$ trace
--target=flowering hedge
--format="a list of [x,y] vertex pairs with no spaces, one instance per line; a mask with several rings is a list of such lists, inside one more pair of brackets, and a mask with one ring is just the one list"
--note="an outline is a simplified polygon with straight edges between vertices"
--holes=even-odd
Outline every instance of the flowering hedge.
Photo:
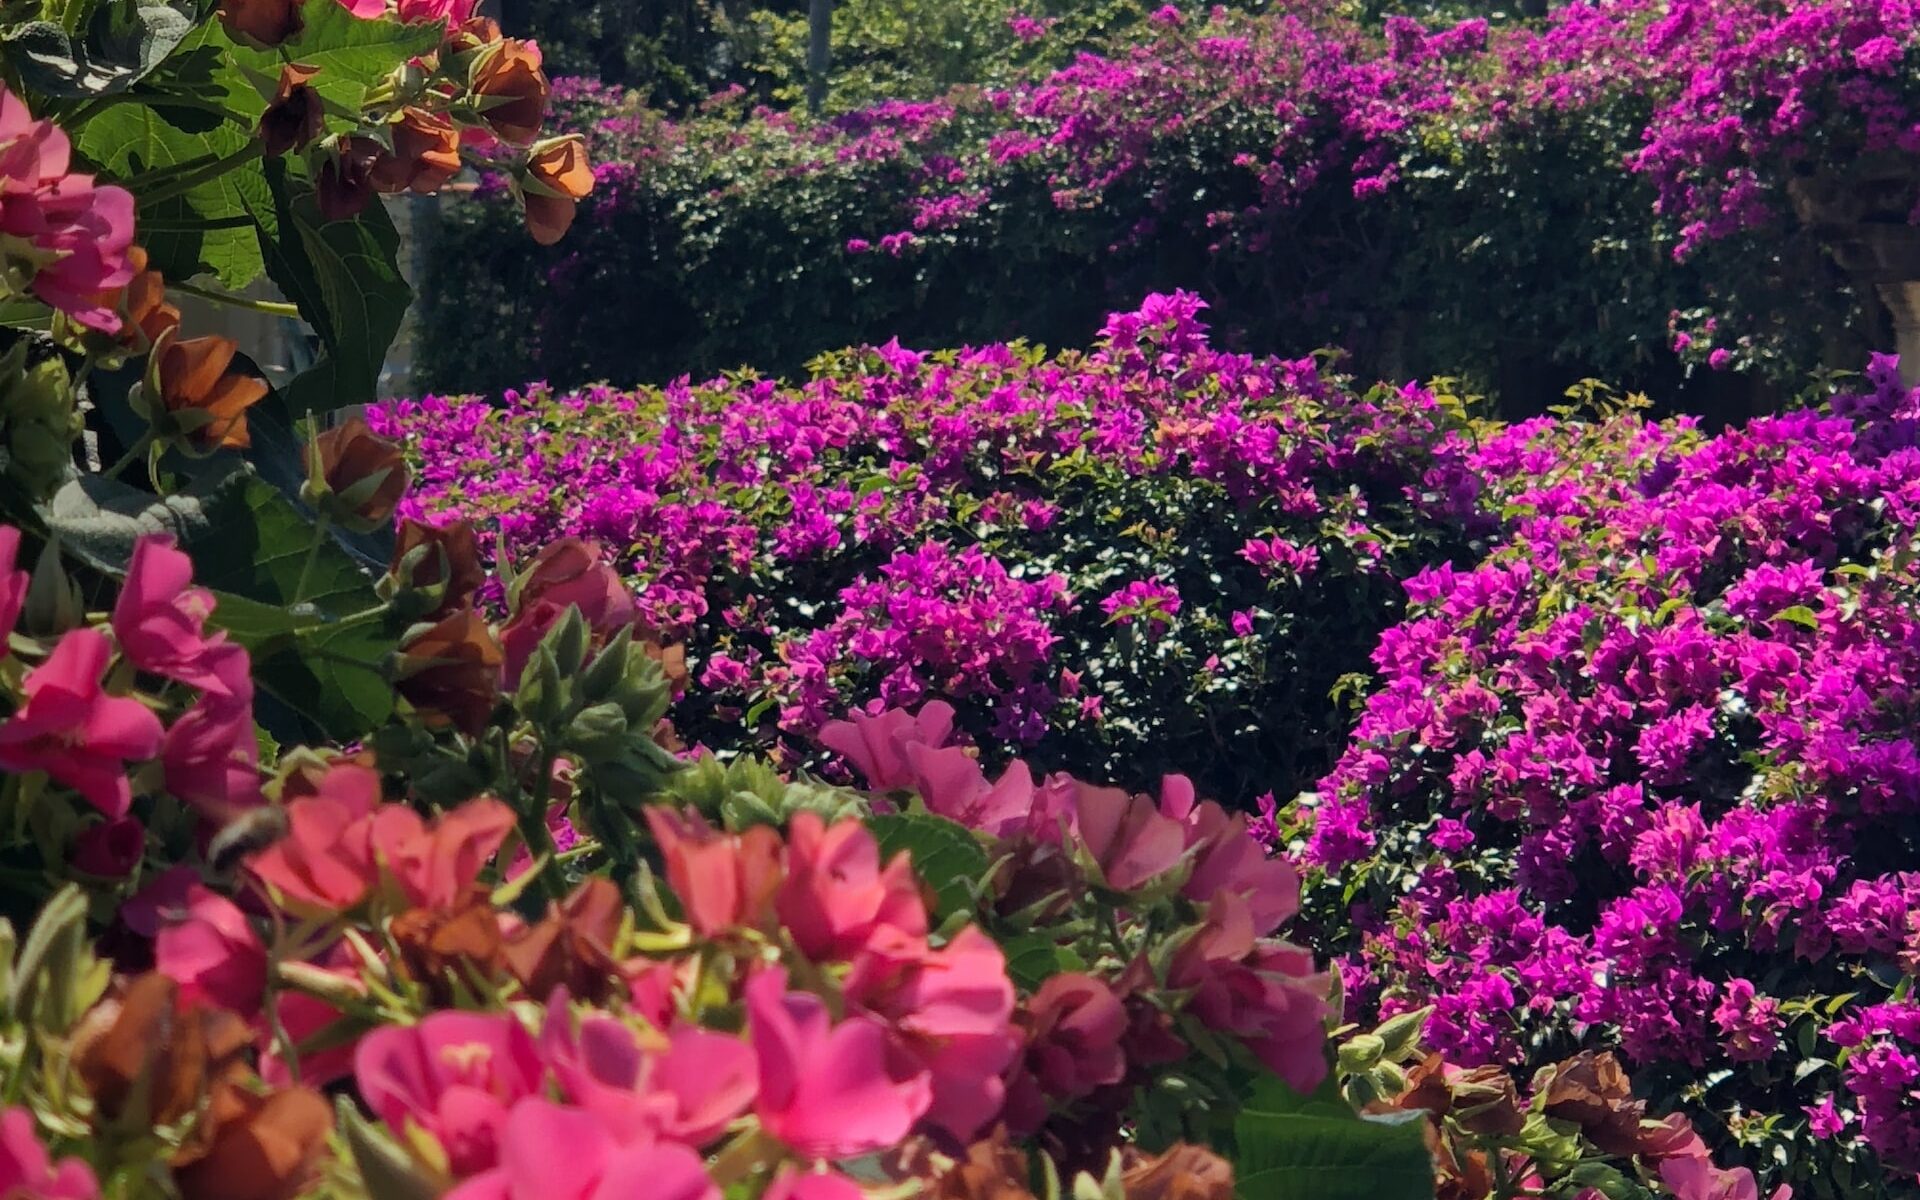
[[1362,668],[1374,633],[1393,617],[1398,575],[1464,546],[1477,525],[1458,404],[1419,388],[1360,390],[1308,361],[1255,360],[1211,348],[1193,296],[1177,293],[1111,318],[1094,352],[1048,357],[1017,344],[924,355],[892,345],[833,357],[809,383],[792,388],[748,377],[654,390],[509,393],[502,408],[481,397],[434,397],[388,406],[376,422],[413,445],[421,478],[408,512],[465,515],[499,531],[515,557],[559,534],[599,540],[627,567],[644,620],[685,645],[702,689],[675,713],[683,738],[727,750],[785,738],[801,754],[813,731],[849,710],[948,699],[984,746],[1031,748],[1043,762],[1145,785],[1170,769],[1192,773],[1210,793],[1245,804],[1262,791],[1289,795],[1330,764],[1345,718],[1329,693],[1344,672]]
[[[814,125],[717,96],[707,112],[673,124],[603,96],[578,115],[604,164],[583,237],[564,253],[515,264],[490,249],[497,225],[484,204],[451,210],[436,259],[425,360],[438,386],[476,389],[505,378],[664,380],[683,370],[796,369],[814,353],[861,341],[942,345],[1019,336],[1083,346],[1106,313],[1151,292],[1187,287],[1209,298],[1230,344],[1271,351],[1339,342],[1369,375],[1475,374],[1511,393],[1536,384],[1528,374],[1596,375],[1671,395],[1683,362],[1704,367],[1764,366],[1792,378],[1833,352],[1853,366],[1879,312],[1820,251],[1825,231],[1803,225],[1786,196],[1794,179],[1846,189],[1863,152],[1913,150],[1916,35],[1911,11],[1897,2],[1633,1],[1563,6],[1539,28],[1470,22],[1432,30],[1400,17],[1375,30],[1308,4],[1257,17],[1166,8],[1141,44],[998,89],[961,89],[929,102],[890,102]],[[494,313],[516,338],[476,353],[459,332],[470,312]]]
[[1813,1195],[1896,1194],[1920,1167],[1912,983],[1920,755],[1915,739],[1916,498],[1920,498],[1919,391],[1902,390],[1891,361],[1876,360],[1863,394],[1836,397],[1828,409],[1766,417],[1710,438],[1686,421],[1652,424],[1630,413],[1588,427],[1543,420],[1518,424],[1477,449],[1472,464],[1510,521],[1504,543],[1472,570],[1435,566],[1406,581],[1412,610],[1374,652],[1380,679],[1344,757],[1298,815],[1306,860],[1326,874],[1314,904],[1322,931],[1349,930],[1348,992],[1381,1013],[1433,1004],[1427,1037],[1457,1062],[1544,1063],[1579,1045],[1618,1044],[1656,1108],[1683,1106],[1757,1170]]

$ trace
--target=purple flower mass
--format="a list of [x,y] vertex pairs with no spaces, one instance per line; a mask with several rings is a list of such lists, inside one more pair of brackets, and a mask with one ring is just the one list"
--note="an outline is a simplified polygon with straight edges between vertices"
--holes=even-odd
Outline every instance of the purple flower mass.
[[[1400,598],[1393,574],[1414,568],[1419,548],[1457,541],[1491,523],[1477,512],[1464,430],[1425,388],[1359,390],[1309,360],[1257,359],[1212,348],[1196,297],[1178,292],[1112,317],[1093,352],[1046,357],[1017,343],[926,355],[891,344],[842,355],[825,374],[799,387],[750,378],[623,392],[600,386],[558,395],[539,385],[500,398],[434,397],[393,403],[375,416],[377,428],[410,441],[420,466],[407,515],[463,514],[498,529],[521,560],[558,535],[597,539],[629,566],[642,618],[668,636],[685,639],[712,708],[684,734],[795,745],[847,711],[952,701],[970,732],[998,746],[1065,753],[1076,743],[1142,771],[1189,769],[1225,798],[1306,785],[1330,763],[1342,709],[1328,701],[1280,739],[1248,722],[1248,699],[1299,688],[1303,652],[1320,695],[1363,657]],[[1222,730],[1236,731],[1236,755],[1219,755]],[[1110,558],[1112,547],[1138,557],[1139,571]]]
[[[1870,392],[1835,398],[1827,409],[1764,417],[1711,438],[1686,419],[1654,424],[1629,415],[1587,426],[1542,418],[1505,429],[1472,456],[1487,501],[1510,515],[1506,535],[1476,568],[1435,567],[1407,579],[1410,615],[1380,639],[1377,683],[1346,752],[1307,810],[1306,857],[1334,883],[1374,897],[1349,948],[1347,977],[1365,1008],[1387,1014],[1434,1002],[1433,1041],[1460,1061],[1519,1063],[1542,1037],[1604,1033],[1641,1066],[1673,1065],[1696,1075],[1728,1063],[1783,1090],[1767,1104],[1818,1110],[1822,1137],[1855,1128],[1893,1169],[1920,1170],[1920,1019],[1906,1001],[1858,1008],[1920,962],[1920,855],[1920,568],[1920,390],[1903,390],[1889,360],[1869,370]],[[1808,1046],[1855,1047],[1844,1069],[1790,1070]]]

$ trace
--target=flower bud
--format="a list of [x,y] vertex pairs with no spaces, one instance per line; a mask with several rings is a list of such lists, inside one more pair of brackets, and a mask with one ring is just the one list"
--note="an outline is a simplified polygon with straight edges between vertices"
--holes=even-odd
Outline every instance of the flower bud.
[[214,336],[180,340],[171,332],[163,337],[150,359],[139,401],[159,437],[200,456],[221,448],[244,449],[251,445],[246,411],[266,395],[269,387],[261,380],[228,370],[239,347],[230,339]]
[[396,603],[406,616],[435,621],[468,606],[485,580],[473,524],[461,519],[440,527],[404,518],[399,524],[388,576],[382,582],[380,594]]
[[505,964],[499,920],[492,903],[480,902],[453,912],[435,908],[414,908],[392,919],[388,929],[406,975],[425,989],[434,1007],[453,1007],[456,998],[454,982],[465,985],[495,981],[502,976]]
[[1357,1034],[1339,1047],[1337,1053],[1338,1063],[1343,1072],[1355,1074],[1369,1070],[1381,1061],[1385,1046],[1383,1039],[1373,1034]]
[[469,76],[469,88],[482,120],[502,141],[523,146],[536,138],[545,119],[550,88],[542,67],[539,52],[529,43],[508,37],[488,48],[474,59]]
[[73,442],[81,433],[81,422],[75,406],[73,389],[63,360],[44,339],[21,338],[0,359],[0,444],[4,444],[7,474],[25,486],[36,498],[49,495],[71,471]]
[[272,48],[298,35],[305,28],[301,8],[304,0],[220,0],[219,17],[228,34],[236,40],[260,48]]
[[1427,1020],[1434,1011],[1434,1006],[1430,1005],[1421,1009],[1396,1016],[1382,1023],[1373,1033],[1382,1041],[1382,1057],[1397,1063],[1406,1061],[1418,1052],[1420,1036]]
[[64,569],[56,538],[50,537],[44,545],[30,580],[22,613],[27,633],[52,640],[82,625],[85,619],[85,607],[77,584]]
[[321,71],[318,67],[292,63],[282,65],[275,93],[260,120],[258,130],[267,156],[275,157],[303,148],[320,137],[323,131],[324,106],[319,93],[308,84]]
[[119,337],[128,349],[136,353],[144,352],[160,342],[164,335],[177,328],[180,322],[180,310],[165,300],[165,285],[162,273],[148,268],[146,251],[138,246],[130,248],[128,257],[136,274],[123,291],[120,307],[123,315],[123,324]]
[[519,180],[527,227],[534,240],[541,245],[554,245],[564,236],[574,218],[578,200],[591,193],[595,178],[582,139],[573,135],[542,142],[533,147]]
[[364,210],[373,193],[371,174],[373,166],[383,151],[379,143],[369,138],[355,136],[340,139],[335,143],[320,169],[316,185],[316,199],[322,218],[327,221],[352,219]]
[[1526,1117],[1513,1080],[1504,1069],[1497,1066],[1482,1066],[1462,1072],[1451,1081],[1453,1092],[1453,1115],[1463,1129],[1484,1136],[1516,1136],[1525,1125]]
[[314,1172],[333,1127],[332,1110],[320,1093],[301,1085],[263,1094],[229,1081],[215,1087],[212,1101],[198,1122],[192,1139],[173,1160],[173,1175],[182,1200],[287,1200],[302,1193]]
[[1615,1056],[1587,1051],[1554,1066],[1544,1089],[1544,1111],[1547,1117],[1577,1125],[1586,1138],[1606,1154],[1625,1156],[1635,1153],[1639,1147],[1645,1102],[1633,1098],[1629,1079]]
[[422,195],[436,192],[461,169],[455,126],[445,117],[410,105],[398,114],[389,128],[393,143],[393,152],[379,156],[370,170],[369,179],[374,189],[385,194],[410,190]]
[[410,483],[410,477],[400,445],[374,434],[364,420],[357,417],[315,436],[306,453],[307,484],[302,488],[302,498],[344,527],[366,533],[387,523]]
[[76,1069],[102,1114],[138,1129],[168,1123],[196,1108],[208,1084],[237,1062],[254,1041],[250,1028],[236,1015],[204,1004],[182,1005],[177,983],[156,971],[135,978],[120,997],[106,999],[87,1014],[74,1036]]
[[449,727],[476,738],[486,730],[498,693],[502,652],[485,621],[475,610],[468,609],[452,614],[408,641],[400,652],[396,689],[430,728]]

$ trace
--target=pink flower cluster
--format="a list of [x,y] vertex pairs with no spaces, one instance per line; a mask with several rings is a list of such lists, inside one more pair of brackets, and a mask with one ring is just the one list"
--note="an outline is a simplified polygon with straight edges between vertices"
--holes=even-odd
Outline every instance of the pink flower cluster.
[[9,285],[23,282],[42,300],[87,327],[111,333],[117,331],[121,322],[109,293],[130,281],[134,272],[128,254],[134,234],[134,197],[119,187],[96,185],[92,176],[71,171],[71,145],[65,132],[49,120],[36,120],[18,97],[0,86],[0,237]]
[[[1164,986],[1188,994],[1187,1010],[1206,1027],[1241,1041],[1260,1062],[1298,1090],[1311,1093],[1325,1075],[1324,1022],[1328,1015],[1327,976],[1316,973],[1311,952],[1271,935],[1298,910],[1299,883],[1291,865],[1266,853],[1249,835],[1246,816],[1229,814],[1213,801],[1198,802],[1190,780],[1168,776],[1157,798],[1087,784],[1060,772],[1037,779],[1025,761],[1015,759],[992,781],[967,749],[949,744],[954,710],[935,701],[912,714],[896,709],[826,725],[821,740],[847,758],[876,792],[915,791],[930,811],[992,837],[1001,852],[1031,860],[1036,848],[1064,851],[1081,862],[1090,886],[1147,903],[1156,890],[1168,890],[1203,909],[1204,920],[1171,957]],[[1031,1036],[1024,1072],[1015,1078],[1016,1111],[1045,1111],[1038,1094],[1079,1095],[1119,1081],[1126,1059],[1154,1061],[1157,1049],[1130,1038],[1123,996],[1098,979],[1070,974],[1042,991],[1034,1003],[1041,1033]],[[1055,1056],[1093,1054],[1093,1062],[1069,1063]],[[1068,1041],[1055,1041],[1055,1021],[1064,1021]]]
[[844,968],[844,983],[833,999],[790,985],[786,967],[751,967],[740,987],[747,1019],[740,1035],[705,1029],[655,1009],[656,1028],[639,1027],[603,1010],[576,1011],[565,989],[553,992],[536,1038],[513,1013],[438,1012],[413,1027],[384,1026],[362,1038],[354,1055],[354,1077],[366,1102],[396,1133],[415,1130],[442,1148],[459,1197],[590,1197],[623,1186],[688,1198],[719,1196],[697,1152],[717,1142],[749,1114],[794,1157],[775,1189],[815,1199],[858,1196],[856,1187],[825,1164],[894,1148],[918,1127],[939,1129],[964,1143],[999,1111],[999,1076],[1018,1044],[1009,1023],[1015,996],[998,947],[972,928],[934,948],[916,881],[904,858],[882,866],[873,838],[856,822],[829,825],[802,813],[784,849],[769,829],[728,836],[666,810],[649,810],[689,920],[702,937],[730,943],[752,928],[785,928],[812,964]]
[[[163,537],[146,537],[137,544],[107,628],[81,627],[62,634],[42,662],[28,671],[22,684],[23,705],[0,725],[0,768],[17,772],[38,771],[79,793],[108,820],[91,835],[83,854],[100,873],[116,877],[131,869],[141,847],[140,826],[128,814],[133,795],[128,766],[159,758],[167,790],[215,825],[262,802],[252,710],[253,685],[247,653],[221,632],[207,633],[205,623],[214,606],[211,593],[191,585],[191,560]],[[166,728],[146,702],[106,687],[109,663],[116,652],[146,677],[195,689],[198,698]],[[19,531],[0,527],[0,635],[12,633],[24,602],[27,574],[14,569]]]

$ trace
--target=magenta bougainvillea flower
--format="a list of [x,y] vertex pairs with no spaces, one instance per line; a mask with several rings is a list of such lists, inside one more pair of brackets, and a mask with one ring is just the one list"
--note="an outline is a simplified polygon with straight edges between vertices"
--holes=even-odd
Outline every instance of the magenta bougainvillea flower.
[[134,235],[134,198],[124,188],[96,185],[92,176],[72,172],[68,134],[51,122],[34,119],[20,98],[0,87],[0,238],[6,242],[2,256],[11,270],[29,278],[35,295],[80,323],[105,332],[117,332],[121,318],[103,295],[131,281],[134,272],[128,253]]
[[108,638],[96,629],[80,628],[64,634],[47,660],[28,674],[22,686],[26,705],[0,725],[0,766],[10,771],[43,771],[57,781],[72,787],[109,818],[124,817],[133,799],[125,764],[154,757],[161,747],[162,729],[159,719],[137,699],[106,694],[101,683],[112,651]]

